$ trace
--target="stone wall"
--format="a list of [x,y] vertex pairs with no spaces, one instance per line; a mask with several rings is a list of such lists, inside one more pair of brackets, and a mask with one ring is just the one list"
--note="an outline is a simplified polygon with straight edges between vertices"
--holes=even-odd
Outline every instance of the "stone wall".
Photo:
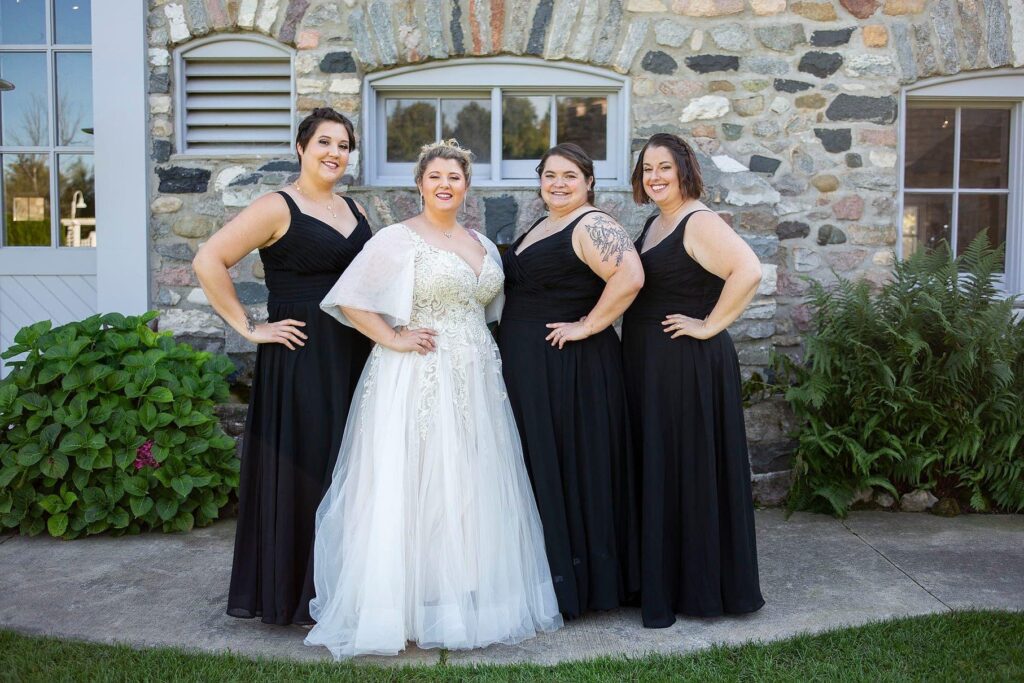
[[[240,366],[239,382],[247,382],[253,349],[211,312],[188,263],[199,244],[255,197],[286,184],[298,168],[293,158],[188,158],[173,156],[172,50],[194,38],[216,32],[257,32],[296,48],[297,104],[300,117],[315,107],[329,105],[349,114],[359,127],[361,76],[401,65],[457,57],[509,54],[585,63],[630,75],[633,99],[631,134],[635,152],[654,131],[675,131],[693,142],[699,153],[708,187],[707,199],[755,249],[765,265],[765,278],[747,314],[731,328],[746,376],[767,364],[771,347],[796,352],[810,315],[802,300],[809,277],[826,283],[839,275],[882,282],[890,271],[897,232],[897,109],[900,86],[930,76],[1024,64],[1024,0],[449,0],[151,0],[149,26],[152,205],[151,224],[154,304],[165,311],[160,324],[200,346],[230,353]],[[534,187],[473,189],[465,221],[507,244],[542,211]],[[785,469],[785,415],[776,403],[753,408],[749,416],[755,468],[768,498],[783,476],[770,473]],[[418,211],[414,191],[362,188],[358,155],[353,153],[346,189],[367,208],[376,227]],[[266,291],[255,253],[236,266],[233,273],[243,302],[265,316]],[[634,207],[626,189],[600,191],[597,202],[636,232],[650,209]]]

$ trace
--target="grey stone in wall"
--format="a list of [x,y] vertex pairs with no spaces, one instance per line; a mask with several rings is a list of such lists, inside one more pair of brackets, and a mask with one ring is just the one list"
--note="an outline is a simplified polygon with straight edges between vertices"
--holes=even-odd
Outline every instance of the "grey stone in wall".
[[845,152],[851,148],[852,140],[852,134],[850,129],[832,129],[814,128],[814,134],[818,138],[827,152],[834,153]]
[[917,73],[920,78],[927,77],[939,73],[937,61],[931,39],[931,32],[928,26],[924,24],[915,24],[912,26],[914,37],[915,51],[917,59]]
[[[683,46],[693,33],[691,28],[677,21],[669,19],[659,20],[655,25],[655,36],[657,44],[677,48]],[[716,43],[723,49],[735,50],[735,48],[726,46],[718,42],[716,37]],[[731,24],[727,26],[740,26]]]
[[486,235],[497,244],[510,244],[514,241],[519,207],[514,197],[508,194],[496,197],[484,197]]
[[664,75],[673,74],[678,68],[678,64],[674,58],[662,51],[648,51],[643,58],[641,64],[642,68],[652,73]]
[[172,145],[169,140],[155,139],[152,143],[152,150],[151,157],[154,162],[159,163],[164,163],[168,161],[172,152]]
[[187,0],[184,8],[186,21],[193,35],[198,37],[204,35],[210,31],[210,28],[203,0]]
[[276,160],[263,165],[259,169],[260,171],[271,172],[286,172],[297,173],[300,169],[299,165],[297,161]]
[[211,173],[208,169],[172,166],[167,168],[157,168],[156,173],[160,179],[158,191],[162,193],[172,194],[193,193],[206,193]]
[[955,11],[951,0],[935,0],[931,8],[931,20],[940,48],[944,65],[944,73],[953,74],[960,71],[960,64],[959,55],[955,33]]
[[427,34],[428,52],[429,56],[437,58],[442,58],[447,56],[441,12],[442,7],[440,2],[426,2],[424,5],[424,11]]
[[357,66],[350,52],[346,51],[334,51],[326,54],[321,60],[319,66],[321,72],[326,73],[357,73]]
[[[717,46],[722,49],[733,52],[742,52],[747,50],[751,47],[749,33],[740,23],[730,23],[715,27],[710,31],[712,38]],[[678,26],[673,22],[666,20],[658,25],[667,24],[671,26]],[[681,40],[676,47],[683,45]],[[685,34],[689,36],[689,29]],[[662,42],[660,37],[658,43]]]
[[843,56],[837,53],[829,53],[818,51],[810,51],[803,56],[798,65],[798,70],[802,72],[809,73],[820,78],[825,78],[835,73],[841,66],[843,62]]
[[543,54],[544,50],[544,45],[547,28],[549,26],[554,6],[554,0],[540,0],[535,11],[526,50],[527,53],[539,56]]
[[819,228],[816,240],[819,246],[832,245],[845,243],[847,240],[845,233],[838,227],[827,224]]
[[861,155],[857,153],[846,153],[845,160],[847,167],[852,168],[859,168],[863,166],[863,161]]
[[752,155],[749,161],[748,166],[749,170],[756,173],[764,173],[768,175],[773,175],[781,165],[780,160],[760,155]]
[[268,291],[265,285],[261,283],[251,282],[236,282],[235,287],[240,302],[245,305],[257,304],[266,302],[268,297]]
[[989,64],[994,67],[1006,65],[1012,63],[1012,56],[1007,32],[1010,23],[1006,8],[1002,0],[984,0],[986,21],[986,35],[988,46]]
[[776,227],[776,234],[780,240],[793,239],[799,239],[807,237],[810,233],[810,228],[808,224],[798,221],[782,221]]
[[806,36],[803,24],[793,23],[789,24],[763,26],[755,28],[755,35],[764,47],[780,52],[787,52],[797,45],[806,43]]
[[848,44],[855,27],[848,27],[848,28],[829,30],[817,30],[813,32],[810,41],[811,45],[818,47],[834,47]]
[[370,17],[376,38],[376,43],[382,62],[387,65],[396,63],[398,59],[398,54],[390,11],[390,6],[386,0],[375,0],[369,4]]
[[783,59],[772,57],[757,56],[744,58],[744,66],[746,70],[763,75],[773,75],[780,76],[787,75],[790,71],[790,67],[787,61]]
[[695,72],[704,74],[714,72],[723,71],[737,71],[739,67],[739,58],[735,56],[723,55],[696,55],[685,58],[685,61],[688,67]]
[[165,94],[169,93],[169,74],[165,71],[161,72],[151,72],[149,76],[149,93],[154,94]]
[[599,64],[606,64],[610,62],[612,53],[619,34],[619,27],[623,14],[623,5],[621,0],[610,0],[607,7],[605,18],[601,28],[600,35],[592,55],[592,62]]
[[826,116],[832,121],[868,121],[880,124],[890,124],[895,121],[897,106],[895,97],[890,96],[880,97],[858,96],[840,93],[832,102],[826,111]]
[[981,27],[981,9],[980,0],[957,0],[957,11],[962,28],[960,31],[956,31],[962,43],[962,63],[968,67],[976,67],[985,65],[987,61],[987,56],[982,48],[982,40],[984,33]]
[[600,0],[585,0],[576,31],[575,38],[569,45],[568,54],[570,58],[578,60],[585,60],[589,54],[600,15]]
[[891,27],[891,31],[899,62],[902,73],[901,82],[909,82],[915,80],[917,76],[917,68],[909,35],[909,31],[907,25],[902,22],[896,22]]
[[781,92],[794,93],[803,91],[813,88],[812,84],[801,81],[786,79],[780,79],[776,78],[773,82],[774,89]]
[[370,38],[369,27],[366,22],[365,14],[362,8],[357,7],[349,14],[349,31],[355,44],[356,52],[363,66],[374,66],[380,63]]

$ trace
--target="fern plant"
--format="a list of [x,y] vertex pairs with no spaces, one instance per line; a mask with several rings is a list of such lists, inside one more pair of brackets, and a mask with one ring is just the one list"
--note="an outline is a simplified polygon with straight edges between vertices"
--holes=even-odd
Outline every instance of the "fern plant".
[[780,357],[779,375],[794,379],[785,396],[802,422],[794,461],[795,479],[789,498],[789,508],[828,511],[841,516],[847,512],[856,492],[865,488],[884,489],[897,496],[899,488],[933,488],[941,480],[965,494],[974,510],[1024,510],[1024,413],[1018,405],[1024,393],[1024,323],[1013,318],[1013,299],[1001,296],[994,282],[1002,261],[1002,248],[990,248],[985,234],[979,235],[959,258],[951,258],[947,244],[895,264],[893,279],[874,294],[868,282],[840,280],[831,290],[813,282],[810,292],[814,332],[807,337],[804,366]]

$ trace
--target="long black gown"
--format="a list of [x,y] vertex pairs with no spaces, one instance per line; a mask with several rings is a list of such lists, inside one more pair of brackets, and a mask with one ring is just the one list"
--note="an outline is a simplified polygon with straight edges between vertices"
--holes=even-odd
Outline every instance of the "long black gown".
[[227,614],[242,618],[262,617],[262,622],[278,624],[312,624],[308,606],[313,595],[313,544],[315,511],[331,479],[353,393],[372,344],[367,338],[323,313],[318,305],[372,234],[369,225],[350,198],[344,198],[359,221],[348,239],[327,223],[303,213],[288,195],[282,192],[292,214],[289,229],[277,242],[259,251],[266,273],[269,320],[295,319],[305,322],[306,345],[292,350],[281,344],[259,344],[242,449],[238,518]]
[[570,238],[582,215],[565,228],[515,254],[522,237],[504,255],[506,301],[499,330],[499,343],[505,380],[520,435],[543,526],[546,548],[560,610],[565,618],[574,618],[591,609],[606,610],[619,606],[639,589],[638,519],[619,338],[611,327],[582,341],[568,342],[561,351],[546,341],[547,323],[576,321],[589,312],[598,300],[606,283],[575,255]]
[[[764,604],[759,585],[749,463],[741,395],[741,379],[736,351],[727,330],[705,341],[686,336],[673,339],[663,330],[662,321],[672,312],[703,320],[715,307],[725,282],[699,265],[684,249],[683,237],[690,214],[684,217],[672,233],[640,256],[645,272],[645,286],[623,318],[623,354],[634,444],[642,463],[641,490],[642,619],[645,626],[657,628],[673,625],[676,614],[704,617],[756,611]],[[636,245],[639,252],[653,218],[645,226]]]

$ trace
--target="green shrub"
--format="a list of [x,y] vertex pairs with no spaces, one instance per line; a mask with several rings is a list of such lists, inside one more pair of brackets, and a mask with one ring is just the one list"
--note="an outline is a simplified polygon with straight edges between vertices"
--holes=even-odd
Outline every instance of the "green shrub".
[[229,359],[175,343],[170,333],[154,333],[146,324],[158,315],[151,311],[143,316],[99,315],[51,330],[51,322],[44,321],[18,331],[14,345],[1,355],[6,360],[25,353],[24,359],[9,361],[14,370],[0,384],[0,529],[15,529],[32,536],[46,529],[53,536],[70,538],[107,531],[119,534],[158,528],[164,531],[184,531],[213,522],[239,482],[234,440],[223,432],[213,412],[215,403],[227,398],[227,377],[234,369]]
[[994,275],[1002,261],[1002,249],[990,249],[983,234],[959,257],[952,260],[946,245],[927,253],[918,253],[895,266],[893,279],[874,294],[867,282],[842,281],[830,291],[815,282],[810,293],[814,332],[806,338],[805,366],[789,363],[781,370],[795,380],[785,396],[802,422],[795,462],[795,483],[789,497],[790,509],[817,509],[844,515],[857,491],[868,487],[891,491],[940,487],[969,502],[975,510],[1024,510],[1024,412],[1020,404],[1024,391],[1024,323],[1013,319],[1013,300],[1004,298],[994,287]]

